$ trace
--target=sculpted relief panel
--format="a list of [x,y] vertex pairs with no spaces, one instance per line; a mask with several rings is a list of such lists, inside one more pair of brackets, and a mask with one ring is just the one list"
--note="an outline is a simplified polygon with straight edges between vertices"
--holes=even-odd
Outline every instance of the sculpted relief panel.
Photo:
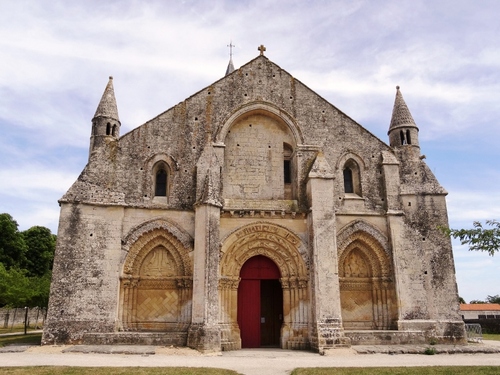
[[184,331],[188,329],[191,318],[192,278],[192,265],[188,254],[189,250],[171,233],[161,227],[156,227],[140,235],[135,242],[130,245],[130,249],[124,263],[123,274],[121,278],[121,322],[123,330],[142,331]]
[[363,330],[380,329],[385,330],[394,328],[397,317],[397,310],[394,279],[390,257],[388,255],[387,243],[383,236],[365,223],[359,221],[340,231],[339,236],[339,269],[342,316],[344,328],[348,330]]

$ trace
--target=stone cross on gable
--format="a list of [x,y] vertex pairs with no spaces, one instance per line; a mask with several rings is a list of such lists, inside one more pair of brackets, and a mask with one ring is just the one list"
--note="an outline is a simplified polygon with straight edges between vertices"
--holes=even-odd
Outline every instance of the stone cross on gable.
[[259,52],[260,50],[260,55],[262,56],[264,55],[264,51],[266,51],[266,49],[264,45],[260,45],[258,48]]
[[232,59],[232,53],[233,47],[234,47],[236,46],[232,44],[232,41],[230,41],[230,44],[226,46],[230,48],[230,56]]

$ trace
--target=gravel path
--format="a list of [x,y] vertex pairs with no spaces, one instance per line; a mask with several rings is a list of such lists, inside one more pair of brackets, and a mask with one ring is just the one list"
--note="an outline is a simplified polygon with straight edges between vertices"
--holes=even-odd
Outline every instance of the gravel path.
[[[475,353],[469,354],[440,354],[436,355],[404,354],[359,354],[354,348],[332,350],[321,356],[315,353],[303,351],[292,351],[276,349],[246,349],[209,355],[205,355],[187,348],[172,348],[132,346],[123,347],[119,346],[107,347],[59,346],[27,347],[21,352],[0,352],[0,366],[45,366],[49,365],[62,366],[131,366],[150,367],[163,366],[178,367],[182,366],[193,367],[210,367],[231,369],[246,375],[280,375],[289,374],[296,367],[365,367],[394,366],[474,366],[482,365],[500,366],[500,353],[490,354]],[[137,354],[123,354],[122,348],[128,352]],[[484,347],[493,347],[494,344],[485,344]],[[500,345],[495,348],[500,349]]]

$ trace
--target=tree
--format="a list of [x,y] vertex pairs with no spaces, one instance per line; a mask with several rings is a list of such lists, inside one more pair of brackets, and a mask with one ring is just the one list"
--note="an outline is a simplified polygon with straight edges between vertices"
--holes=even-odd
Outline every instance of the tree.
[[18,224],[12,217],[12,216],[6,213],[2,213],[0,216],[0,262],[4,265],[6,269],[10,269],[11,267],[20,266],[25,262],[26,249],[27,249],[24,239],[18,229]]
[[473,304],[484,304],[487,302],[480,300],[472,300],[468,303]]
[[50,229],[42,226],[34,226],[29,229],[21,233],[27,248],[26,251],[25,261],[23,267],[28,270],[30,276],[42,276],[52,269],[52,264],[54,255],[56,240],[56,236],[51,233]]
[[487,303],[500,304],[500,295],[497,294],[497,295],[492,296],[488,295],[486,299],[487,301]]
[[474,229],[459,229],[441,228],[444,232],[454,238],[458,238],[461,242],[462,245],[469,245],[469,250],[480,251],[484,251],[493,256],[495,252],[500,251],[500,222],[496,220],[487,220],[486,225],[492,228],[484,227],[478,220],[473,223]]
[[47,228],[40,226],[35,226],[23,232],[19,232],[17,222],[8,213],[2,213],[0,217],[0,306],[19,307],[37,307],[47,307],[51,278],[51,272],[56,240],[56,236]]
[[0,307],[4,306],[13,307],[22,307],[26,306],[32,295],[32,290],[30,286],[30,281],[26,275],[26,271],[17,269],[13,267],[7,270],[0,262]]

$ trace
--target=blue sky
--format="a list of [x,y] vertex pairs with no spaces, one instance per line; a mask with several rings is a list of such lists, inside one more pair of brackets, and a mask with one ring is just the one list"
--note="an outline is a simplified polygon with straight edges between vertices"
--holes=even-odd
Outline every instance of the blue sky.
[[[263,44],[267,47],[266,56],[386,142],[396,85],[400,85],[404,97],[420,130],[420,144],[427,163],[449,193],[447,200],[451,227],[471,227],[473,220],[500,219],[500,22],[500,2],[495,0],[387,1],[280,0],[276,1],[204,1],[0,0],[0,211],[11,213],[23,230],[35,225],[44,225],[57,232],[59,209],[57,201],[75,180],[87,162],[91,121],[109,76],[113,76],[123,134],[140,125],[222,77],[227,65],[230,39],[236,45],[233,58],[236,69],[258,55],[257,46]],[[454,240],[454,251],[459,292],[467,301],[500,293],[500,254],[494,257],[471,252]]]

